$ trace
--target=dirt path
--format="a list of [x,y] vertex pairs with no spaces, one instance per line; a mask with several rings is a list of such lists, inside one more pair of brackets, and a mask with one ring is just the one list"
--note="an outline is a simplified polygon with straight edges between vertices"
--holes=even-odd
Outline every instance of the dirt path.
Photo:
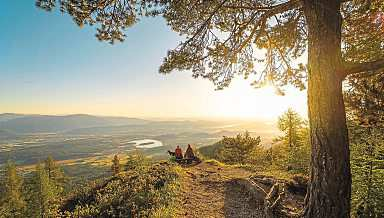
[[248,178],[251,173],[243,169],[219,166],[213,163],[206,163],[204,162],[199,165],[187,168],[184,168],[186,174],[181,178],[182,192],[181,200],[182,207],[177,217],[193,217],[198,218],[221,217],[233,217],[250,218],[255,217],[260,218],[264,217],[262,209],[258,206],[256,202],[251,201],[247,193],[238,186],[233,183],[233,180],[239,178]]

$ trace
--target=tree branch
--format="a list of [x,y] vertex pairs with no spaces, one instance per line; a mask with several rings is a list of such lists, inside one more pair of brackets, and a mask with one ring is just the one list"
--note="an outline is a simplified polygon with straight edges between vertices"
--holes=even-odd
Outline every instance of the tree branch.
[[301,0],[291,0],[286,2],[272,7],[267,13],[271,16],[282,13],[289,10],[295,9],[303,5]]
[[382,69],[384,69],[384,58],[374,61],[370,62],[358,63],[345,63],[343,68],[342,72],[341,72],[344,77],[343,78],[349,75],[356,74],[369,71],[376,71]]
[[279,4],[280,5],[271,6],[269,10],[267,10],[262,14],[258,20],[256,25],[253,28],[251,32],[249,37],[242,43],[238,49],[236,49],[235,54],[239,53],[250,41],[254,36],[256,33],[259,26],[260,26],[260,31],[255,40],[254,41],[258,40],[264,30],[268,18],[269,18],[278,14],[285,12],[285,11],[294,9],[300,6],[301,6],[301,0],[292,0],[287,2]]
[[[247,40],[244,41],[240,47],[235,53],[237,53],[241,51],[252,38],[256,32],[257,31],[257,27],[261,24],[262,29],[264,27],[267,20],[269,18],[277,14],[300,7],[302,4],[302,0],[292,0],[276,5],[262,8],[258,7],[252,8],[254,10],[259,10],[264,12],[260,17],[258,20],[258,24],[254,26],[250,36]],[[200,34],[209,23],[214,15],[222,8],[226,8],[225,4],[228,0],[223,0],[218,6],[210,15],[207,19],[200,27],[195,33],[192,37],[191,37],[184,43],[183,44],[182,48],[183,48],[187,45],[199,34]]]
[[227,1],[228,0],[223,0],[215,9],[204,22],[194,34],[191,38],[187,39],[188,40],[184,43],[183,48],[191,42],[199,34],[200,34],[209,23],[213,17]]
[[267,6],[253,6],[233,5],[224,5],[224,8],[235,9],[255,10],[258,11],[266,11],[271,12],[271,16],[277,14],[281,13],[288,10],[294,9],[300,6],[301,6],[301,0],[291,0],[277,5]]

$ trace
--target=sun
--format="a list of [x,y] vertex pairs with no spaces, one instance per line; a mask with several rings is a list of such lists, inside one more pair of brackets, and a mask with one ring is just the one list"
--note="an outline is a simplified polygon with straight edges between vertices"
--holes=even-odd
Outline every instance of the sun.
[[241,81],[234,81],[232,85],[223,91],[216,93],[216,100],[211,107],[217,109],[213,114],[217,116],[247,119],[258,118],[275,119],[287,109],[292,108],[302,115],[306,117],[307,111],[307,103],[305,91],[300,91],[291,87],[286,88],[285,96],[278,95],[274,86],[270,85],[257,89],[249,85],[248,81],[245,80]]

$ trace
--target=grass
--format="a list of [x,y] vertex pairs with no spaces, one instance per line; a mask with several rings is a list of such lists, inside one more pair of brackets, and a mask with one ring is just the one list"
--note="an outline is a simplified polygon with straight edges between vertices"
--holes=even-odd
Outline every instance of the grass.
[[[150,214],[150,217],[157,218],[171,218],[176,217],[176,213],[181,207],[182,202],[181,202],[179,197],[182,193],[180,191],[180,180],[176,179],[165,187],[166,192],[170,193],[174,193],[174,196],[172,197],[172,201],[168,202],[168,204],[164,206],[161,206],[155,210]],[[171,170],[177,174],[179,179],[184,172],[182,168],[178,166],[174,166]]]
[[207,160],[203,160],[207,163],[215,166],[222,166],[220,167],[225,166],[234,166],[232,165],[228,165],[217,160],[213,159],[209,159]]
[[256,174],[261,175],[287,180],[291,180],[296,176],[300,175],[301,176],[306,176],[305,174],[294,172],[296,171],[290,171],[284,170],[275,165],[272,165],[267,167],[258,165],[248,164],[226,164],[214,159],[205,160],[206,163],[222,167],[231,167],[244,169],[248,171],[250,171]]

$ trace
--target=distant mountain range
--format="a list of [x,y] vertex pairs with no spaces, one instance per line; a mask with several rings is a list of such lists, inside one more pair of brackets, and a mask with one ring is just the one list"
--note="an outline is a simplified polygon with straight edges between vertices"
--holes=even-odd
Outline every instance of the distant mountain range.
[[255,132],[259,135],[269,135],[276,132],[275,128],[271,125],[263,121],[245,122],[237,122],[198,120],[194,121],[186,120],[179,120],[157,121],[134,118],[105,116],[98,116],[83,114],[61,115],[35,115],[21,114],[5,113],[0,115],[0,138],[13,137],[24,134],[37,134],[56,133],[70,135],[113,135],[117,134],[140,135],[153,135],[176,134],[185,133],[185,135],[199,133],[218,133],[222,135],[232,135],[237,132],[248,130]]
[[20,134],[43,133],[56,133],[70,131],[76,129],[88,128],[103,127],[107,127],[133,125],[142,125],[148,123],[149,121],[142,119],[122,117],[97,116],[82,114],[66,115],[62,116],[46,115],[29,115],[19,114],[5,113],[0,115],[0,135],[11,134]]

